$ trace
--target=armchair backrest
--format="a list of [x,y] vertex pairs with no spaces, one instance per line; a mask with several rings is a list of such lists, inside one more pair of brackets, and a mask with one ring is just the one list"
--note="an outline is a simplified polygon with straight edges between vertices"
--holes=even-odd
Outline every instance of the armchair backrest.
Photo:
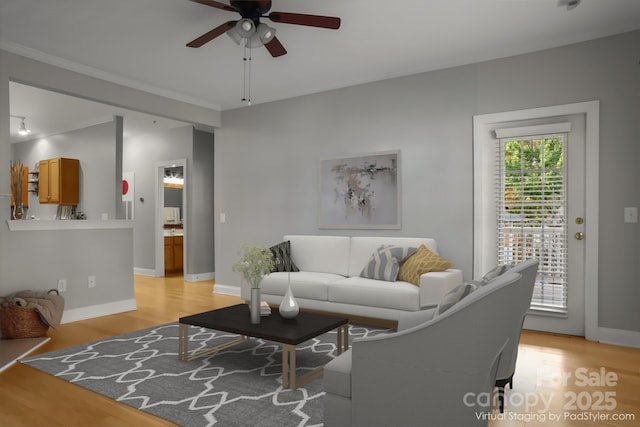
[[354,340],[352,350],[352,426],[388,426],[393,425],[420,426],[425,425],[486,426],[490,408],[484,404],[490,401],[500,358],[509,341],[513,323],[520,320],[520,312],[511,302],[518,297],[521,274],[508,272],[469,295],[438,317],[412,328],[382,336]]
[[519,343],[523,324],[528,310],[530,306],[535,282],[537,275],[539,263],[539,259],[529,259],[512,267],[509,272],[521,274],[522,278],[520,282],[518,297],[512,303],[519,310],[520,314],[518,321],[513,324],[509,342],[502,357],[498,368],[497,379],[506,379],[513,375],[515,371]]

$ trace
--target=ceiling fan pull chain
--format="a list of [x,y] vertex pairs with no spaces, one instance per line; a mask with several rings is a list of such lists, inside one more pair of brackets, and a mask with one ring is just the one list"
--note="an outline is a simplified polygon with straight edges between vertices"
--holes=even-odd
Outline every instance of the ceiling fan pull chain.
[[246,84],[247,64],[246,45],[244,46],[243,65],[243,95],[242,102],[246,102],[247,101],[246,96]]
[[242,102],[246,102],[248,106],[251,105],[250,93],[251,87],[251,50],[245,43],[244,48],[244,53],[243,62],[244,68],[243,91],[243,95]]
[[251,106],[251,75],[252,61],[251,48],[249,48],[248,51],[249,52],[248,61],[247,66],[248,64],[248,80],[247,87],[248,85],[247,98],[247,105]]

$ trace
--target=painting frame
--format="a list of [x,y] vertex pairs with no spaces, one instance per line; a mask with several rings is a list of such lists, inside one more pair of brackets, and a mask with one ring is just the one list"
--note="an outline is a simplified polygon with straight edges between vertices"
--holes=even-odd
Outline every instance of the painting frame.
[[319,229],[401,229],[401,159],[400,150],[391,150],[369,153],[348,155],[323,159],[319,160],[319,192],[318,225]]

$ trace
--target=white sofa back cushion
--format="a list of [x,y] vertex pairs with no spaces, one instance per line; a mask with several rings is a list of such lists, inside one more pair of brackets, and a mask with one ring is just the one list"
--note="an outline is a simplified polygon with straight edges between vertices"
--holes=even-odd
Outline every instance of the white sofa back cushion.
[[295,235],[285,235],[283,239],[291,241],[291,257],[293,261],[300,270],[310,272],[332,273],[347,276],[349,269],[350,237],[342,236]]
[[394,237],[351,237],[351,250],[349,260],[348,277],[359,276],[365,266],[368,262],[372,254],[376,250],[382,245],[389,245],[408,246],[418,248],[422,243],[431,251],[437,254],[437,245],[435,240],[430,238]]

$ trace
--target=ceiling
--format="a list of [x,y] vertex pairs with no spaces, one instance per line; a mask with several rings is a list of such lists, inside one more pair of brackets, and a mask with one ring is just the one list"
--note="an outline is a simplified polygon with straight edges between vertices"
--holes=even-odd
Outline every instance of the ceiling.
[[[256,104],[396,77],[536,51],[640,29],[640,0],[583,0],[579,6],[569,11],[554,0],[273,0],[272,11],[338,16],[343,20],[339,31],[263,21],[276,28],[278,37],[289,53],[273,59],[264,48],[252,49],[251,101]],[[243,49],[224,34],[198,49],[188,48],[185,44],[224,22],[237,19],[237,14],[186,0],[65,0],[53,1],[31,0],[0,0],[0,48],[19,54],[124,85],[222,111],[243,107]],[[12,97],[11,114],[30,116],[27,112],[19,112]]]
[[[183,122],[154,116],[121,108],[87,100],[22,84],[10,82],[10,110],[12,116],[10,120],[10,141],[14,143],[28,141],[108,122],[113,120],[116,115],[123,117],[123,131],[125,139],[129,137],[163,131],[188,124]],[[21,117],[25,117],[25,126],[31,132],[26,137],[18,134],[21,122]]]

